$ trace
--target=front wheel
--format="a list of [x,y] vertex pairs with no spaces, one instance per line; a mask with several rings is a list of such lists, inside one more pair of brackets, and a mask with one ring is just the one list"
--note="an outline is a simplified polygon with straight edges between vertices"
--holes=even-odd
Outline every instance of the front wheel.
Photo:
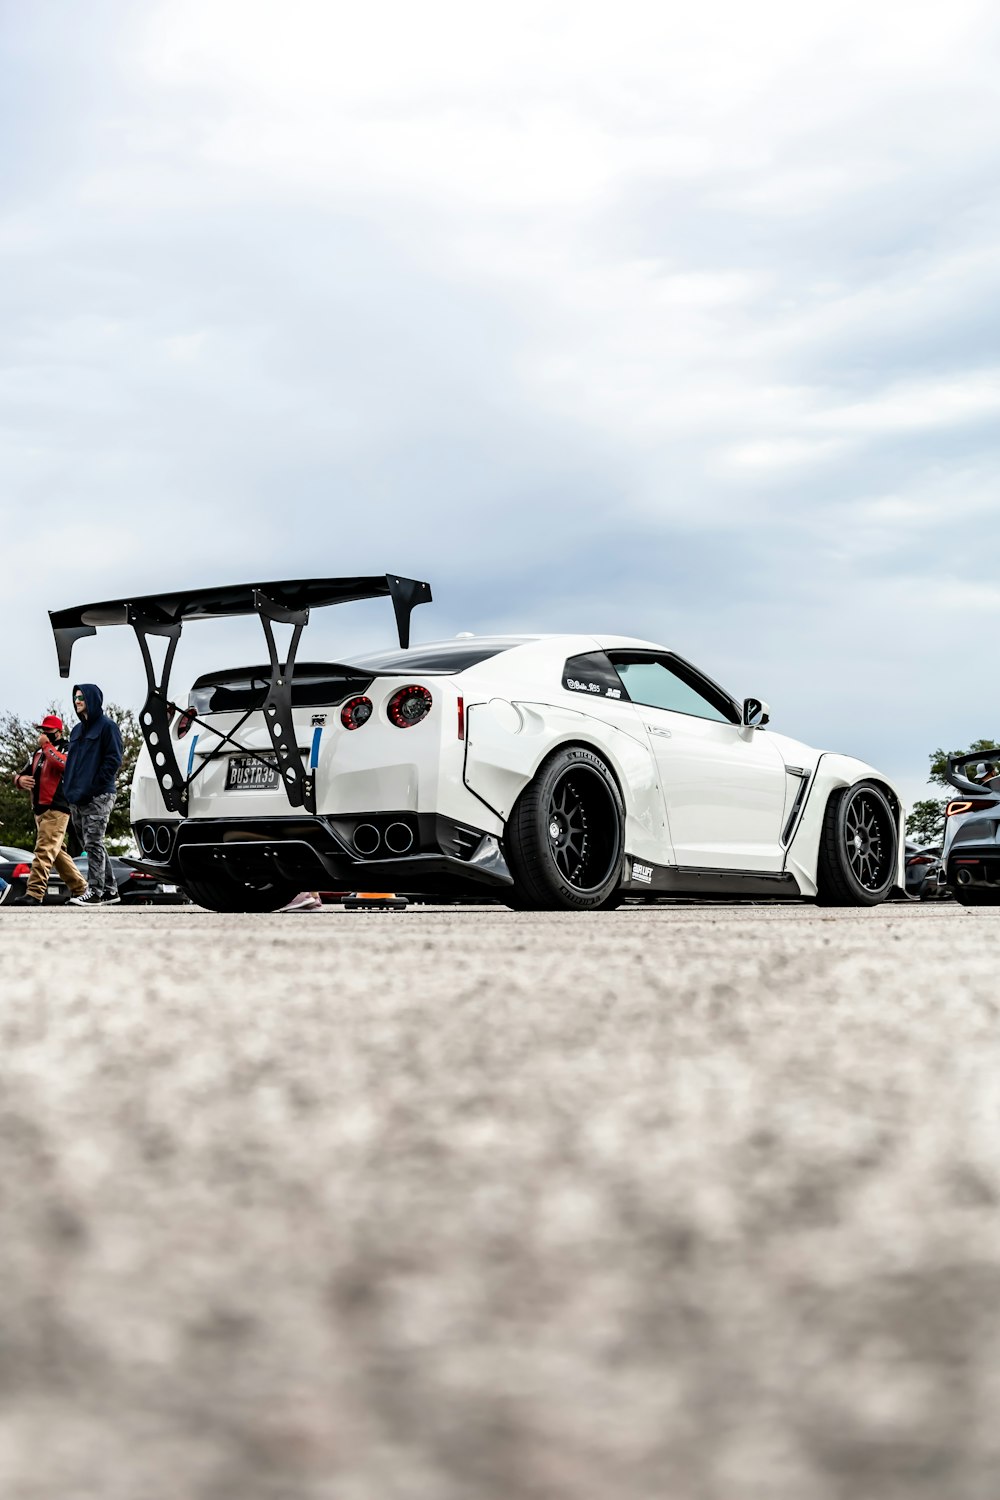
[[896,816],[885,795],[873,782],[861,782],[831,796],[825,813],[817,867],[818,904],[832,906],[875,906],[887,898],[896,879],[898,856],[898,833]]
[[506,858],[516,886],[509,903],[517,909],[584,911],[606,908],[616,905],[624,854],[624,809],[618,787],[607,765],[593,752],[582,747],[567,747],[552,754],[517,801],[506,826],[504,841]]

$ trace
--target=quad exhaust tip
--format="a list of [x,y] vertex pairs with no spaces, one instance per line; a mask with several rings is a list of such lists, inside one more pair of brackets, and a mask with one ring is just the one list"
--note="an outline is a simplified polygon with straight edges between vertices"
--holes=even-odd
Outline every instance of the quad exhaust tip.
[[396,821],[388,825],[383,832],[379,827],[371,823],[361,823],[355,828],[352,839],[354,850],[363,856],[372,856],[380,851],[396,855],[404,855],[413,848],[415,841],[414,831],[407,823]]
[[961,886],[966,887],[974,883],[974,877],[971,871],[966,867],[962,867],[957,871],[956,876],[957,883]]
[[353,843],[357,852],[363,855],[370,855],[377,851],[381,842],[381,835],[377,827],[366,822],[358,825],[354,832]]
[[401,855],[406,853],[412,848],[414,841],[414,835],[412,830],[407,824],[396,822],[389,825],[384,836],[386,848],[392,853]]
[[172,831],[168,825],[155,825],[149,824],[143,828],[139,837],[139,844],[142,852],[148,856],[157,855],[162,858],[166,858],[169,854],[172,842]]

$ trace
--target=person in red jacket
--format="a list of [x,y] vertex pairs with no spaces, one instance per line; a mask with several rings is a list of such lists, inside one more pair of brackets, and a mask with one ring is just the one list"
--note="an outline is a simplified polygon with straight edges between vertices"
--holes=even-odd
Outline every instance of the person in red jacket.
[[14,778],[15,785],[31,794],[37,831],[34,857],[29,875],[26,895],[14,904],[40,908],[44,900],[50,874],[54,867],[73,895],[80,895],[87,889],[87,883],[63,846],[70,817],[69,806],[61,787],[68,743],[63,737],[63,721],[51,713],[34,726],[39,732],[36,750]]

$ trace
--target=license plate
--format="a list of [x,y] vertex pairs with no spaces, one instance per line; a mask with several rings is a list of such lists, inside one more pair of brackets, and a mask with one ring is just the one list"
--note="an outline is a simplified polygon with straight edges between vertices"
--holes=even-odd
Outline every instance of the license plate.
[[226,790],[275,790],[279,784],[279,775],[276,758],[272,756],[266,756],[267,764],[262,764],[262,760],[248,756],[231,756],[228,762],[226,784]]
[[161,887],[164,894],[175,894],[177,891],[177,885],[165,884]]

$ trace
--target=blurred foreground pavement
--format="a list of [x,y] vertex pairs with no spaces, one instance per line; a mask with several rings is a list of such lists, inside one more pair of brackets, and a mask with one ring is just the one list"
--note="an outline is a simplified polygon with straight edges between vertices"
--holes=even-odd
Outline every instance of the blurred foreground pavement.
[[804,907],[664,907],[585,916],[520,915],[489,908],[227,918],[189,909],[0,912],[0,1490],[3,1500],[907,1500],[997,1500],[1000,1483],[1000,914],[945,905],[839,913]]

